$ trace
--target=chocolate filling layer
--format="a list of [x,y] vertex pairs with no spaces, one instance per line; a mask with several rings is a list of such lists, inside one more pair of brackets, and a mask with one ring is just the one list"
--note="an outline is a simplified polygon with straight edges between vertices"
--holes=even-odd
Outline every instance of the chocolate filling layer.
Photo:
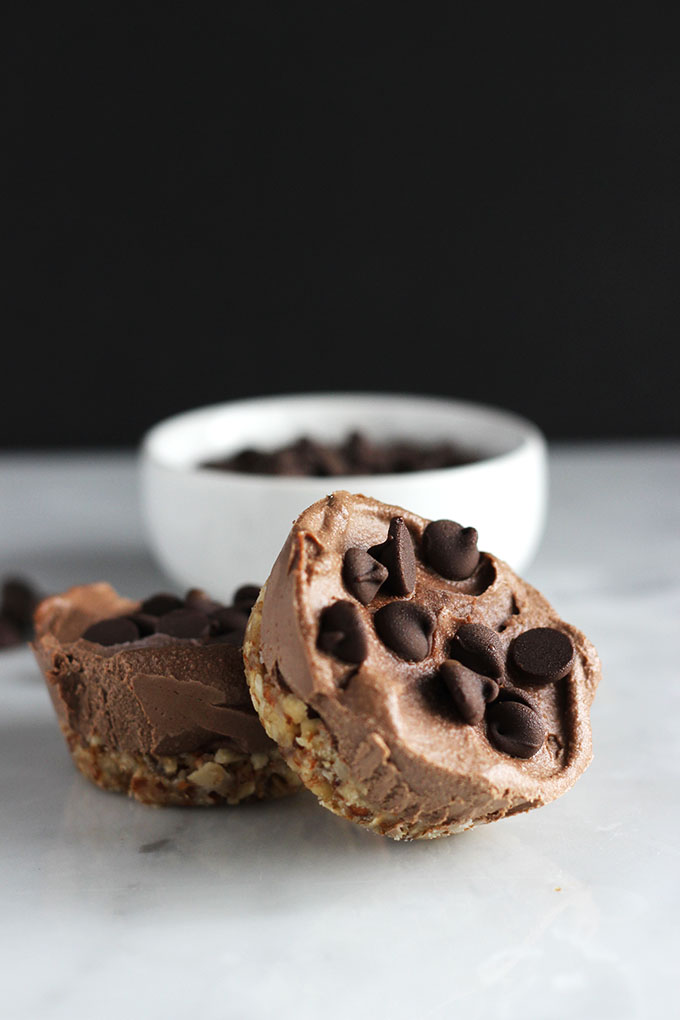
[[142,613],[142,604],[121,597],[106,583],[78,586],[42,602],[36,611],[34,653],[48,680],[48,687],[58,716],[87,741],[96,736],[105,746],[130,752],[169,755],[228,747],[243,753],[266,751],[274,746],[263,731],[249,697],[239,644],[212,638],[183,638],[160,632],[135,640],[104,646],[81,636],[96,623]]

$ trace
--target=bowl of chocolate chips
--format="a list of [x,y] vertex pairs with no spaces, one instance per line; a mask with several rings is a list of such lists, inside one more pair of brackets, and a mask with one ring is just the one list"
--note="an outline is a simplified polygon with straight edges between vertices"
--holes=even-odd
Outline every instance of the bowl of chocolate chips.
[[477,530],[479,549],[491,549],[515,570],[523,570],[534,554],[543,529],[547,491],[546,446],[541,432],[529,421],[500,409],[458,400],[419,396],[357,393],[280,396],[235,401],[188,411],[159,423],[146,434],[140,450],[143,508],[152,547],[164,570],[180,585],[198,585],[225,599],[231,592],[235,576],[267,576],[293,520],[305,507],[333,491],[341,489],[374,497],[383,503],[408,506],[424,518],[452,520]]

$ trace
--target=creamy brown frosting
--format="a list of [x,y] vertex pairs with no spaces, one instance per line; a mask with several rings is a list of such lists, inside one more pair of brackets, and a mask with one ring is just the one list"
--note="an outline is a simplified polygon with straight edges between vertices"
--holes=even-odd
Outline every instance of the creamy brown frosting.
[[106,746],[133,753],[169,755],[226,747],[245,753],[272,750],[273,744],[265,733],[252,706],[244,676],[241,649],[233,645],[175,638],[159,633],[130,643],[103,646],[80,637],[95,622],[137,611],[141,604],[119,596],[109,584],[98,583],[71,588],[66,593],[45,599],[36,610],[33,650],[48,680],[48,688],[59,718],[86,741],[96,737]]
[[[337,492],[310,507],[297,519],[268,581],[262,611],[262,656],[265,668],[321,716],[350,775],[361,784],[374,808],[396,814],[408,822],[426,820],[433,825],[485,821],[551,801],[571,785],[592,759],[589,708],[600,676],[599,661],[593,646],[579,630],[561,620],[544,597],[494,556],[483,552],[473,575],[462,581],[446,580],[422,561],[422,537],[428,521],[402,509],[363,496]],[[542,719],[546,735],[540,750],[527,760],[503,753],[490,742],[484,720],[472,726],[463,721],[435,677],[449,656],[452,639],[461,624],[482,624],[496,632],[505,658],[514,638],[528,629],[550,627],[568,635],[575,649],[570,674],[556,682],[524,684],[516,677],[501,676],[500,685],[523,693]],[[402,601],[412,601],[432,613],[436,622],[429,655],[421,662],[405,661],[380,640],[372,620],[377,610],[395,598],[380,591],[366,607],[353,598],[343,582],[343,558],[350,547],[368,549],[385,541],[392,518],[402,517],[413,539],[417,555],[416,589]],[[369,652],[359,666],[346,663],[318,648],[321,613],[330,605],[341,600],[353,601],[363,620]]]

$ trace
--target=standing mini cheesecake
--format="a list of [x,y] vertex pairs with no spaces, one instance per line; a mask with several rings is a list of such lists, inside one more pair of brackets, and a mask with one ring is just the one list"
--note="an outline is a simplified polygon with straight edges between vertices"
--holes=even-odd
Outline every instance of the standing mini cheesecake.
[[402,509],[338,491],[310,507],[297,519],[251,614],[244,643],[247,681],[261,720],[285,758],[325,807],[374,831],[398,839],[435,838],[541,806],[568,790],[592,760],[589,708],[601,674],[596,650],[579,630],[561,620],[543,596],[491,554],[478,552],[476,530],[447,520],[430,522]]
[[300,787],[299,779],[287,768],[275,745],[266,735],[252,707],[244,677],[241,647],[244,629],[258,589],[249,585],[237,591],[232,607],[221,606],[196,589],[183,600],[161,593],[141,603],[120,597],[109,584],[99,583],[75,587],[62,594],[45,599],[36,609],[33,650],[47,680],[48,689],[75,765],[85,776],[104,789],[126,792],[142,803],[162,805],[234,805],[245,801],[285,795]]

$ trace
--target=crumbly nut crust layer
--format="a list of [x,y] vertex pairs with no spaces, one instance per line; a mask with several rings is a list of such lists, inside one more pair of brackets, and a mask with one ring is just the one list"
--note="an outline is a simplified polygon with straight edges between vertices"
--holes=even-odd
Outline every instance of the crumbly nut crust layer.
[[276,677],[267,673],[260,655],[262,607],[266,585],[251,613],[243,645],[246,677],[254,704],[267,733],[277,744],[283,757],[292,770],[300,776],[304,785],[314,793],[322,805],[339,816],[359,824],[376,833],[398,840],[432,839],[462,831],[475,825],[475,820],[438,825],[425,821],[406,823],[396,815],[375,811],[359,784],[352,780],[347,767],[338,754],[329,731],[320,718],[310,718],[306,704],[284,688]]
[[63,724],[62,729],[75,765],[82,774],[103,789],[125,793],[143,804],[161,806],[208,806],[235,805],[245,802],[279,797],[293,793],[302,786],[296,775],[287,768],[283,759],[276,751],[246,755],[223,748],[212,752],[182,754],[174,756],[156,756],[148,754],[133,754],[105,747],[96,736],[86,743],[76,732]]

